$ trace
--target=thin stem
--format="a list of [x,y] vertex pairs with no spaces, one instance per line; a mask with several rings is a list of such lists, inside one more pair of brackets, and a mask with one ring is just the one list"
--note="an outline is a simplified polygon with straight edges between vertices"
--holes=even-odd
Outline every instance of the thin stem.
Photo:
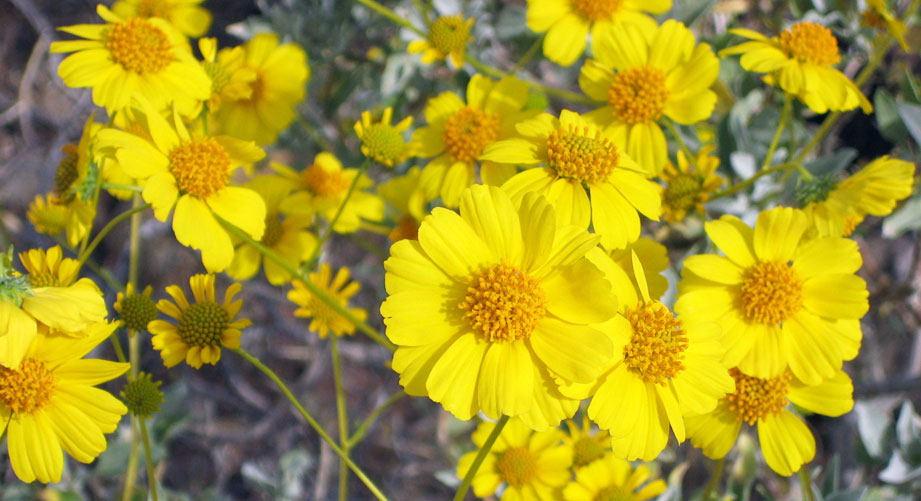
[[[150,204],[141,205],[141,197],[139,193],[135,193],[132,199],[132,209],[119,215],[103,228],[82,256],[81,265],[109,230],[113,227],[119,217],[131,217],[129,244],[129,285],[136,288],[139,269],[140,247],[140,234],[141,212],[150,206]],[[129,467],[123,499],[133,491],[137,467],[141,431],[147,428],[139,417],[132,416],[131,446],[129,460]],[[129,381],[136,379],[139,373],[140,357],[140,336],[135,336],[129,329],[129,354],[130,370]],[[140,420],[141,430],[137,428]]]
[[273,261],[297,280],[301,281],[305,287],[338,314],[354,325],[361,331],[373,340],[391,351],[395,351],[397,347],[384,338],[374,329],[362,321],[353,316],[344,306],[332,298],[309,280],[304,274],[274,252],[252,238],[244,231],[215,214],[216,219],[231,233],[260,252],[264,257]]
[[424,21],[427,25],[431,24],[431,20],[429,11],[426,5],[424,5],[422,1],[418,0],[412,0],[412,2],[416,8],[422,16]]
[[686,157],[691,166],[697,169],[696,158],[689,148],[685,143],[676,127],[672,121],[667,119],[664,122]]
[[760,178],[770,174],[793,168],[797,168],[799,164],[792,162],[787,162],[758,172],[748,179],[722,191],[716,193],[708,199],[708,202],[734,194],[748,187]]
[[277,374],[265,365],[258,359],[241,348],[230,348],[262,372],[274,382],[301,415],[316,432],[328,445],[349,467],[368,488],[375,497],[380,500],[387,500],[386,496],[379,489],[367,476],[347,455],[315,419],[301,404]]
[[126,363],[127,361],[119,339],[117,334],[119,330],[117,330],[111,334],[109,338],[113,345],[118,361],[122,363]]
[[515,67],[511,71],[512,75],[516,73],[526,65],[533,57],[537,52],[541,45],[544,39],[545,33],[535,40],[531,46],[517,63]]
[[143,191],[142,187],[135,185],[128,185],[112,183],[106,182],[102,182],[102,189],[111,190],[119,190],[130,191],[139,193]]
[[466,494],[478,469],[491,449],[496,440],[509,419],[509,415],[503,415],[496,424],[492,431],[483,445],[478,452],[473,462],[464,477],[461,484],[454,497],[454,501],[462,501]]
[[714,462],[710,478],[704,488],[701,495],[701,501],[710,501],[712,494],[719,485],[724,467],[725,458],[720,458]]
[[761,171],[767,169],[771,164],[775,152],[789,116],[792,106],[791,94],[784,92],[784,102],[779,121],[768,150],[761,167]]
[[421,30],[405,19],[399,16],[396,12],[373,0],[356,0],[361,4],[389,19],[399,25],[411,30],[423,38],[427,37],[426,33]]
[[78,260],[78,270],[85,263],[89,256],[107,234],[117,225],[134,214],[141,212],[151,207],[151,204],[147,203],[146,204],[130,209],[113,218],[107,225],[103,227],[90,244],[83,249],[79,255]]
[[812,482],[805,464],[798,470],[797,475],[800,481],[803,501],[815,501],[815,497],[812,488]]
[[130,453],[129,454],[129,460],[125,476],[125,482],[123,492],[121,497],[122,501],[131,501],[137,472],[138,453],[140,441],[134,439],[138,434],[137,418],[131,415],[132,436]]
[[154,466],[152,456],[152,451],[146,421],[144,418],[139,418],[140,428],[144,446],[147,470],[148,480],[152,501],[158,501],[156,482],[154,471]]
[[400,399],[407,395],[402,390],[393,394],[381,405],[374,409],[362,423],[358,427],[355,432],[350,438],[348,444],[350,448],[354,448],[364,437],[371,426],[381,414]]
[[351,182],[345,197],[340,204],[334,216],[329,222],[327,227],[315,246],[307,262],[312,263],[319,255],[325,242],[326,242],[333,232],[335,224],[337,223],[355,190],[360,179],[365,173],[370,163],[366,158],[359,171]]
[[[338,423],[339,427],[339,442],[347,458],[350,450],[348,431],[347,405],[343,388],[340,359],[337,343],[337,336],[333,333],[330,337],[330,347],[333,369],[336,398]],[[347,466],[344,460],[340,457],[339,486],[339,501],[345,501],[347,498],[348,474]]]

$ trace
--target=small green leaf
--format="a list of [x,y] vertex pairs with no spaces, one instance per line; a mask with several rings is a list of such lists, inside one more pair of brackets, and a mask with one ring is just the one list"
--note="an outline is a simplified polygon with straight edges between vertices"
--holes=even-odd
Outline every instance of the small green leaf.
[[878,128],[882,136],[891,142],[896,143],[903,141],[908,137],[908,131],[904,125],[898,111],[898,105],[893,97],[886,90],[881,88],[874,94],[874,106],[876,119]]
[[899,101],[898,104],[898,112],[905,126],[912,137],[918,145],[921,145],[921,106]]
[[882,235],[887,238],[892,239],[906,232],[921,229],[921,220],[918,216],[921,212],[921,196],[915,196],[907,201],[900,208],[884,219],[882,229]]

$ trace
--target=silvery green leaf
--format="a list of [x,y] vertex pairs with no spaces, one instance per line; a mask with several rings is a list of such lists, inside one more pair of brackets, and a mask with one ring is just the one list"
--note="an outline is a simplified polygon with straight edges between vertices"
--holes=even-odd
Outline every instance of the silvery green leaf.
[[905,461],[900,452],[896,451],[892,455],[888,464],[879,474],[879,479],[886,483],[895,484],[902,484],[916,480],[921,479],[921,466],[917,467],[913,467]]
[[921,145],[921,106],[916,105],[900,101],[898,103],[898,112],[904,124],[917,144]]
[[890,422],[889,417],[886,412],[874,403],[870,402],[861,401],[855,403],[854,409],[857,419],[858,434],[865,449],[872,458],[879,461],[885,460],[886,456],[886,437]]
[[680,501],[684,499],[681,486],[683,478],[690,465],[690,462],[682,462],[675,467],[670,473],[666,482],[668,486],[665,492],[664,492],[658,497],[658,501]]
[[882,136],[891,142],[896,143],[903,141],[908,137],[908,131],[903,123],[898,111],[898,105],[895,100],[886,90],[881,88],[877,90],[874,96],[874,115],[877,121],[878,128]]
[[921,212],[921,196],[915,196],[907,201],[904,205],[889,216],[884,219],[882,227],[882,235],[890,239],[895,238],[908,231],[921,229],[921,220],[918,216]]

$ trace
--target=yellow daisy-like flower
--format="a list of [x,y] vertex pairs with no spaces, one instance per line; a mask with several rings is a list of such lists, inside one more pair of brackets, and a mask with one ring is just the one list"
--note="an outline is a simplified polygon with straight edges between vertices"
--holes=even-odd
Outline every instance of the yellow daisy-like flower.
[[24,482],[60,482],[65,461],[62,450],[81,463],[90,463],[108,447],[104,434],[114,432],[127,409],[117,398],[95,386],[120,376],[129,369],[130,364],[82,358],[110,336],[117,325],[103,322],[90,328],[86,337],[78,339],[40,335],[31,342],[22,360],[15,364],[0,368],[0,422],[5,429],[11,465],[16,476]]
[[157,319],[157,310],[156,305],[151,297],[152,291],[152,287],[148,285],[141,293],[136,292],[133,284],[129,282],[125,292],[118,292],[114,308],[118,314],[119,324],[129,329],[130,333],[145,331],[149,322]]
[[[670,265],[667,247],[649,238],[641,237],[624,248],[611,251],[609,256],[623,271],[632,285],[632,292],[630,287],[621,287],[620,282],[613,284],[621,297],[621,302],[628,305],[634,305],[641,295],[639,282],[637,274],[642,274],[646,284],[650,297],[662,297],[668,288],[668,280],[662,274]],[[641,269],[635,270],[633,266],[633,254],[636,254],[642,264]],[[596,265],[601,265],[601,260],[595,260]]]
[[565,421],[569,434],[563,437],[563,442],[573,449],[573,462],[572,467],[574,471],[586,466],[603,457],[610,452],[610,436],[605,430],[593,432],[591,423],[587,414],[583,412],[581,426],[570,420]]
[[661,210],[660,198],[657,185],[644,177],[647,172],[614,144],[613,136],[586,121],[574,111],[562,110],[559,119],[547,113],[520,123],[516,128],[523,137],[499,141],[487,147],[481,160],[524,165],[527,169],[515,175],[502,185],[516,203],[530,191],[544,195],[554,207],[561,224],[572,224],[586,229],[590,223],[601,237],[601,244],[609,248],[622,248],[639,237],[640,229],[639,211],[650,219],[658,220]]
[[[559,499],[561,487],[570,479],[569,467],[572,463],[572,449],[563,443],[564,434],[557,429],[534,432],[522,420],[512,418],[506,424],[475,474],[472,483],[474,494],[481,498],[493,495],[502,484],[506,487],[500,498],[515,501],[535,501]],[[471,436],[476,447],[482,447],[496,424],[491,422],[482,422]],[[456,475],[463,478],[469,470],[478,452],[472,450],[459,459]]]
[[[238,67],[240,54],[238,48],[224,48],[217,53],[217,62],[224,74],[212,68],[211,73],[221,87],[222,79],[229,75],[230,82],[237,85],[228,89],[225,84],[220,107],[213,114],[213,122],[219,132],[244,140],[252,140],[261,146],[275,142],[279,132],[289,125],[296,116],[295,108],[304,98],[310,73],[305,51],[295,43],[279,44],[278,36],[271,33],[259,33],[242,46],[245,54],[242,67]],[[236,87],[248,82],[250,92],[238,96]],[[242,75],[236,75],[236,71],[245,71]],[[208,96],[213,92],[210,86]]]
[[473,39],[470,32],[474,22],[473,18],[465,20],[461,14],[451,16],[442,16],[436,19],[431,25],[426,39],[413,41],[406,47],[409,53],[422,53],[422,62],[428,64],[449,58],[455,67],[459,68],[463,66],[466,44]]
[[143,103],[143,131],[141,135],[114,129],[105,129],[98,133],[99,145],[115,149],[115,156],[127,174],[139,180],[143,186],[143,199],[152,205],[155,217],[163,222],[173,213],[172,227],[177,239],[181,244],[201,251],[203,263],[207,270],[217,272],[226,269],[232,262],[234,249],[229,235],[215,217],[220,217],[237,226],[255,239],[262,238],[265,227],[265,205],[258,193],[246,188],[229,185],[231,174],[236,167],[254,162],[264,157],[265,153],[253,143],[226,136],[215,136],[189,132],[176,112],[169,122],[151,108],[149,103]]
[[528,27],[538,33],[547,32],[543,42],[543,53],[548,59],[564,66],[568,66],[575,62],[584,51],[586,43],[586,37],[591,31],[592,47],[593,53],[597,53],[599,40],[608,35],[615,27],[627,24],[637,25],[645,29],[654,29],[657,23],[647,14],[662,14],[672,7],[672,0],[528,0],[527,21]]
[[707,43],[695,44],[694,34],[680,22],[669,20],[654,30],[645,31],[634,25],[619,26],[599,40],[593,54],[595,58],[587,61],[580,71],[579,84],[584,93],[595,102],[604,103],[602,107],[585,115],[586,119],[605,128],[617,146],[625,149],[628,155],[652,174],[658,174],[668,162],[665,136],[657,121],[667,119],[682,124],[693,124],[710,118],[718,98],[710,88],[716,79],[719,71],[719,62]]
[[662,180],[666,183],[662,190],[662,196],[663,216],[666,221],[674,223],[681,222],[687,215],[689,211],[694,210],[703,217],[707,216],[703,205],[709,198],[711,193],[715,191],[722,185],[723,179],[715,174],[719,164],[719,158],[710,155],[714,149],[714,145],[706,145],[700,149],[695,159],[695,165],[691,164],[683,151],[678,151],[677,155],[678,165],[667,164],[661,176]]
[[721,324],[726,366],[739,368],[743,373],[760,378],[777,378],[789,367],[795,377],[809,384],[815,384],[834,375],[844,360],[854,359],[858,352],[862,335],[859,320],[868,310],[868,293],[864,280],[854,274],[863,263],[857,245],[853,240],[837,237],[802,238],[809,227],[809,220],[803,212],[792,208],[777,208],[761,212],[753,229],[734,216],[723,216],[720,220],[707,222],[705,232],[725,256],[697,255],[685,259],[675,310],[685,318],[696,321],[713,321]]
[[[309,329],[317,333],[321,339],[325,339],[330,331],[335,335],[340,337],[345,334],[353,334],[356,326],[342,316],[308,290],[302,282],[295,280],[292,284],[295,288],[287,293],[288,299],[299,306],[295,311],[295,317],[311,318]],[[319,271],[309,274],[308,277],[312,283],[338,302],[345,309],[350,298],[360,290],[360,284],[356,282],[349,282],[350,273],[347,267],[341,267],[333,278],[329,263],[322,263]],[[358,320],[365,321],[368,312],[361,308],[347,308],[348,312]]]
[[734,29],[729,32],[753,40],[721,51],[720,56],[742,54],[740,61],[743,68],[749,71],[768,74],[766,80],[770,84],[778,83],[784,91],[797,97],[816,113],[825,113],[829,111],[846,111],[860,106],[865,113],[872,113],[872,105],[857,87],[840,71],[832,67],[840,61],[837,40],[829,29],[815,22],[800,22],[783,31],[779,37],[768,38],[752,30],[746,29]]
[[[616,354],[596,383],[564,386],[562,390],[565,395],[575,398],[593,397],[587,411],[590,419],[611,434],[613,452],[619,459],[652,461],[666,447],[670,429],[680,444],[685,438],[684,413],[702,414],[711,411],[725,394],[733,390],[733,383],[721,361],[723,353],[718,325],[712,322],[697,322],[675,317],[665,305],[649,296],[639,258],[634,254],[632,267],[640,287],[640,299],[630,304],[621,299],[620,313],[607,323]],[[612,275],[609,280],[616,285],[622,280]]]
[[205,363],[215,365],[221,358],[221,347],[240,348],[241,330],[251,325],[250,319],[236,318],[242,307],[243,299],[233,300],[241,288],[240,283],[233,283],[226,289],[223,303],[216,302],[215,297],[214,275],[197,274],[190,277],[189,282],[195,302],[190,304],[180,286],[174,285],[166,287],[166,291],[174,300],[161,299],[157,304],[157,310],[175,319],[175,324],[165,320],[152,320],[147,327],[152,336],[152,347],[159,351],[166,367],[171,368],[185,360],[187,364],[197,369]]
[[[339,217],[332,229],[338,233],[350,233],[360,229],[363,221],[379,221],[383,219],[385,207],[383,201],[375,195],[364,191],[375,183],[357,168],[343,168],[342,164],[332,153],[322,152],[314,157],[314,162],[299,173],[288,167],[278,163],[272,163],[272,167],[295,191],[281,201],[279,207],[281,211],[292,216],[309,217],[318,212],[328,221],[332,221],[339,212]],[[355,186],[349,197],[349,190],[354,182]]]
[[[429,100],[425,110],[425,115],[428,126],[415,130],[412,141],[419,146],[416,155],[427,158],[436,157],[423,168],[422,181],[425,190],[432,196],[441,196],[444,205],[450,208],[457,207],[462,191],[476,181],[475,166],[483,153],[490,145],[507,138],[517,136],[515,127],[518,122],[536,115],[536,111],[521,111],[528,99],[528,85],[514,77],[506,77],[497,82],[477,74],[472,77],[467,86],[466,104],[455,92],[445,92]],[[515,165],[484,161],[480,173],[485,184],[499,185],[516,173]]]
[[407,394],[432,398],[461,420],[469,420],[480,411],[494,419],[502,415],[519,416],[533,429],[546,429],[575,414],[579,401],[559,394],[557,381],[587,383],[594,381],[612,355],[611,343],[606,334],[590,325],[606,321],[616,313],[616,301],[609,282],[584,255],[599,242],[597,237],[577,228],[559,224],[553,208],[537,193],[523,197],[517,210],[508,195],[497,187],[474,185],[462,194],[459,214],[444,208],[436,208],[422,221],[417,240],[402,240],[392,245],[390,258],[385,262],[387,297],[381,307],[388,337],[397,347],[392,364]]
[[362,112],[361,118],[354,126],[354,130],[362,143],[361,152],[368,158],[376,161],[386,166],[391,167],[402,162],[416,154],[414,143],[407,142],[402,135],[410,126],[413,120],[411,116],[405,118],[395,125],[391,125],[393,111],[391,107],[386,107],[379,122],[373,122],[371,112],[367,111]]
[[762,451],[769,468],[782,475],[792,475],[813,458],[815,453],[815,440],[807,425],[792,410],[792,404],[808,411],[827,416],[837,417],[849,412],[853,406],[853,387],[850,378],[841,370],[834,371],[832,377],[812,385],[803,383],[787,372],[772,378],[758,378],[746,375],[737,369],[731,369],[730,373],[736,384],[735,392],[721,400],[715,411],[707,414],[686,417],[688,434],[692,444],[702,450],[706,456],[715,459],[724,457],[732,447],[744,422],[756,427]]
[[911,195],[914,182],[915,164],[905,161],[884,156],[872,161],[850,177],[838,182],[830,178],[817,178],[799,191],[798,198],[804,210],[813,222],[819,234],[823,236],[846,236],[851,234],[857,225],[861,223],[866,215],[883,216],[890,214],[896,206],[897,202]]
[[29,205],[27,216],[37,232],[53,236],[61,233],[65,233],[68,244],[73,247],[77,247],[82,239],[86,237],[95,216],[94,206],[77,198],[64,199],[52,192],[45,195],[37,195]]
[[207,99],[210,93],[211,81],[193,57],[185,37],[162,19],[122,18],[100,3],[97,7],[97,13],[108,24],[96,25],[82,24],[59,29],[87,40],[53,42],[50,48],[52,53],[75,52],[61,62],[58,72],[66,85],[79,88],[93,87],[93,103],[107,109],[110,116],[128,106],[133,95],[140,94],[153,103],[158,110],[173,102],[180,111],[186,114],[193,112],[198,101]]
[[404,239],[417,239],[419,225],[426,213],[426,205],[434,198],[427,196],[420,183],[421,171],[420,167],[413,167],[405,175],[396,177],[378,185],[378,194],[394,209],[390,219],[394,222],[394,229],[387,235],[392,243]]
[[[266,209],[265,231],[260,243],[278,255],[284,258],[286,262],[296,267],[309,258],[317,242],[316,237],[306,229],[312,225],[311,217],[286,215],[280,208],[282,202],[292,190],[290,181],[277,175],[261,175],[243,186],[258,193],[265,203]],[[228,275],[236,280],[249,280],[264,266],[266,277],[270,284],[280,286],[291,280],[291,275],[272,260],[262,258],[262,254],[252,246],[243,243],[236,248],[233,261],[227,271]]]
[[251,99],[253,92],[253,85],[258,77],[256,70],[246,64],[246,52],[244,46],[238,46],[222,50],[220,59],[218,59],[217,42],[216,38],[202,38],[197,42],[203,58],[203,66],[212,81],[211,96],[206,103],[210,112],[216,111],[225,100],[234,101]]
[[648,466],[641,464],[634,469],[631,464],[616,457],[612,454],[606,454],[603,458],[577,471],[575,480],[568,483],[563,490],[563,500],[568,501],[643,501],[663,493],[667,486],[664,480],[660,479],[649,481],[652,474]]
[[136,17],[143,18],[160,18],[168,21],[179,31],[189,37],[196,38],[202,36],[207,32],[212,20],[212,16],[208,10],[200,6],[203,0],[118,0],[111,8],[114,13],[124,18]]

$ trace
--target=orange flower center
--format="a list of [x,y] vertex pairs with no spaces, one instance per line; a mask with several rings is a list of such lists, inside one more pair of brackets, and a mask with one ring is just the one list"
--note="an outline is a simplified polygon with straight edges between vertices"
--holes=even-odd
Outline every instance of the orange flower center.
[[617,149],[607,138],[603,137],[600,130],[596,130],[594,135],[589,135],[589,127],[584,127],[581,131],[571,124],[568,128],[562,127],[550,134],[547,142],[549,165],[556,171],[559,176],[577,180],[586,184],[590,185],[598,181],[606,180],[618,165],[619,155]]
[[394,229],[389,233],[388,237],[392,243],[403,239],[418,240],[418,234],[419,222],[415,220],[412,216],[407,215],[402,218]]
[[30,358],[23,361],[17,369],[0,367],[0,400],[14,413],[25,413],[30,414],[43,408],[50,400],[54,393],[55,387],[55,378],[53,373],[45,366],[44,362]]
[[71,142],[62,146],[61,150],[64,155],[60,161],[55,176],[55,186],[54,193],[61,197],[65,197],[67,192],[78,178],[79,174],[78,169],[78,162],[79,158],[77,146]]
[[261,239],[261,243],[267,247],[273,247],[280,241],[284,231],[280,216],[277,213],[267,214],[265,221],[265,230]]
[[616,73],[609,89],[609,103],[614,109],[614,114],[622,121],[628,124],[644,123],[657,120],[662,116],[669,93],[665,83],[666,76],[664,71],[655,67],[643,66]]
[[776,261],[768,261],[759,263],[747,269],[744,274],[741,289],[741,303],[746,315],[749,320],[765,324],[775,325],[784,321],[799,311],[802,306],[802,283],[790,265]]
[[682,173],[671,179],[669,179],[664,191],[663,198],[666,205],[678,211],[686,211],[692,208],[698,203],[702,185],[701,180],[697,177],[690,174]]
[[513,266],[500,264],[487,270],[473,275],[465,297],[458,307],[466,311],[466,316],[474,329],[478,331],[488,342],[505,342],[528,338],[538,323],[546,315],[545,296],[538,282]]
[[470,38],[470,28],[461,15],[454,16],[444,16],[437,19],[432,23],[428,36],[428,40],[431,45],[442,54],[449,54],[453,52],[462,52]]
[[530,482],[536,476],[538,463],[536,455],[529,450],[527,446],[506,449],[499,457],[496,462],[496,467],[502,480],[509,485],[519,488]]
[[735,392],[726,397],[730,409],[736,412],[739,419],[746,421],[749,425],[753,425],[760,419],[778,415],[784,407],[790,381],[793,377],[788,373],[774,378],[764,379],[748,376],[734,368],[729,371],[735,382]]
[[633,335],[624,350],[624,362],[630,370],[641,377],[642,381],[665,385],[668,378],[673,378],[685,368],[683,364],[684,353],[688,346],[688,340],[680,321],[661,303],[657,301],[639,302],[636,308],[628,308],[625,313],[633,328]]
[[623,0],[572,0],[572,4],[578,12],[585,17],[594,21],[605,19],[610,19],[621,7]]
[[347,190],[350,183],[344,176],[341,170],[328,171],[319,164],[315,163],[302,171],[301,174],[302,184],[308,189],[316,195],[320,197],[334,197]]
[[445,146],[445,150],[451,157],[452,161],[472,162],[479,158],[486,146],[497,139],[500,126],[500,120],[498,114],[488,113],[470,106],[466,106],[450,116],[445,124],[445,128],[442,137]]
[[607,434],[600,434],[593,437],[589,436],[585,436],[578,439],[573,445],[573,466],[578,468],[586,465],[603,456],[607,449],[606,443],[608,443]]
[[178,334],[184,343],[190,346],[206,347],[219,345],[224,331],[228,327],[230,320],[228,313],[220,305],[213,301],[206,301],[193,304],[184,311],[178,323]]
[[801,22],[784,31],[780,35],[780,42],[782,50],[788,57],[804,62],[828,67],[840,62],[837,40],[829,29],[814,22]]
[[143,75],[147,73],[157,73],[173,61],[172,45],[164,32],[159,28],[146,20],[138,18],[132,18],[113,25],[107,36],[105,45],[114,61],[119,64],[127,71]]
[[229,180],[230,157],[223,147],[212,137],[202,137],[183,142],[169,153],[169,170],[175,178],[178,187],[182,191],[203,199],[208,197],[225,187]]

